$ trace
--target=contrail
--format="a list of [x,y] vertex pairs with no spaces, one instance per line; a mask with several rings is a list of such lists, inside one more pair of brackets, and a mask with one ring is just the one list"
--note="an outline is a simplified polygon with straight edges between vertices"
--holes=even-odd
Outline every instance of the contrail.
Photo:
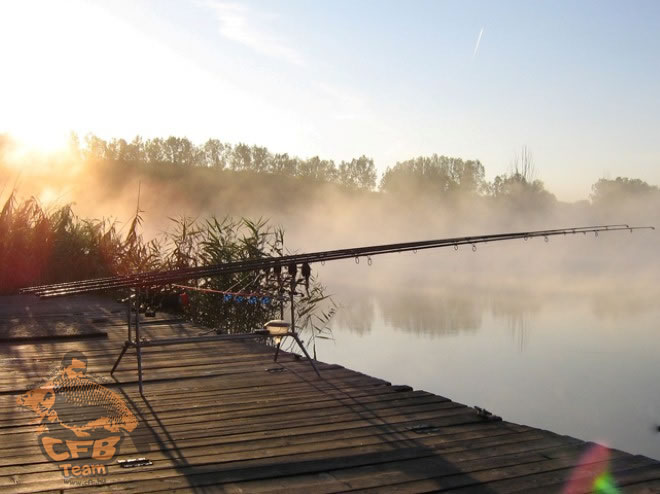
[[475,57],[478,51],[482,37],[484,31],[484,27],[482,27],[479,33],[475,46],[473,54],[473,58]]

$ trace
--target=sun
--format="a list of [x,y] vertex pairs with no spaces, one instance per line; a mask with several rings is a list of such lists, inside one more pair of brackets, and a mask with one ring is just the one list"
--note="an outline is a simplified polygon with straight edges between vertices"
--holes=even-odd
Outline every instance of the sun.
[[12,140],[15,153],[22,156],[30,154],[48,155],[67,150],[71,133],[60,129],[39,129],[38,127],[29,130],[29,132],[13,132],[9,135]]

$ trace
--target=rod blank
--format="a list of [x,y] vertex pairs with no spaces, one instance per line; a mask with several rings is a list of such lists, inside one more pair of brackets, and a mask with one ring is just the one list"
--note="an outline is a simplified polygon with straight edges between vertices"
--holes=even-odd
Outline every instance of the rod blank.
[[630,226],[626,224],[613,224],[518,232],[461,237],[444,238],[440,239],[359,247],[290,255],[252,259],[214,265],[187,268],[176,270],[146,272],[123,276],[116,276],[56,284],[38,286],[22,289],[20,293],[30,293],[46,298],[81,294],[126,288],[142,288],[167,285],[188,280],[197,279],[241,272],[287,268],[302,263],[313,263],[364,257],[370,258],[376,255],[448,247],[457,248],[462,245],[473,245],[489,242],[542,237],[546,239],[551,236],[584,233],[582,234],[615,231],[654,230],[652,226]]

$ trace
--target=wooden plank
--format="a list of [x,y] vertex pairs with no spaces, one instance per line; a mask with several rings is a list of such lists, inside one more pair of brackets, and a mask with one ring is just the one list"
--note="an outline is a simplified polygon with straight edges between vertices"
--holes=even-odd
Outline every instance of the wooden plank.
[[[140,443],[140,439],[149,440],[150,436],[134,437],[122,446],[122,456],[134,454],[139,455],[149,454],[153,451],[181,450],[186,447],[227,444],[240,450],[261,449],[264,445],[274,447],[281,443],[289,445],[297,443],[309,443],[344,437],[361,437],[367,435],[390,435],[417,439],[416,435],[410,432],[409,427],[415,424],[416,419],[411,419],[401,415],[389,417],[387,424],[374,424],[366,420],[335,422],[320,421],[316,424],[299,427],[292,425],[288,427],[273,428],[255,425],[252,430],[238,433],[214,428],[202,429],[198,423],[186,429],[167,427],[167,430],[153,430],[159,435],[158,440],[146,444]],[[492,423],[484,423],[476,422],[466,423],[465,416],[453,416],[438,420],[445,423],[434,435],[447,435],[477,431],[483,436],[510,432],[523,432],[530,429],[522,429],[497,426]],[[0,465],[8,467],[30,463],[40,463],[46,461],[36,443],[36,439],[32,435],[24,445],[18,444],[19,454],[8,451],[4,453]],[[136,450],[135,443],[141,444]]]
[[[465,441],[461,443],[446,444],[444,448],[431,449],[427,448],[390,448],[376,452],[366,450],[351,452],[343,450],[329,450],[320,460],[311,455],[301,458],[297,456],[285,458],[280,464],[259,462],[253,468],[244,470],[236,469],[218,472],[222,465],[214,466],[212,471],[190,472],[187,477],[188,482],[181,482],[179,477],[155,481],[141,482],[139,487],[148,493],[158,486],[181,487],[192,485],[196,487],[212,485],[222,479],[223,483],[245,480],[264,478],[272,479],[314,472],[326,472],[341,468],[388,463],[409,459],[426,457],[436,455],[441,451],[444,456],[454,451],[471,450],[472,455],[489,455],[493,449],[515,451],[520,449],[521,442],[510,437],[505,440],[501,436],[496,438],[487,438],[474,441]],[[556,444],[556,440],[549,439],[537,440],[523,441],[527,443],[533,442],[536,447],[543,448]],[[133,491],[133,485],[128,486],[120,484],[111,488],[118,490]],[[241,463],[236,467],[246,467],[248,463]],[[533,447],[526,443],[526,447]]]
[[[259,450],[226,454],[217,452],[212,447],[206,455],[180,457],[178,461],[170,459],[156,460],[153,465],[138,471],[128,472],[114,465],[110,467],[108,481],[112,480],[111,488],[123,492],[147,492],[163,489],[164,483],[171,487],[182,487],[188,485],[207,485],[220,479],[224,481],[285,475],[294,472],[300,473],[350,465],[379,463],[385,461],[432,455],[434,450],[446,452],[467,449],[483,449],[482,454],[486,454],[497,445],[507,445],[516,448],[526,441],[543,442],[547,444],[558,443],[556,438],[544,438],[542,434],[532,431],[469,440],[447,441],[440,438],[431,437],[412,442],[405,440],[384,442],[379,444],[352,446],[342,441],[320,448],[314,443],[300,453],[302,446],[279,448],[273,451]],[[47,472],[35,474],[16,475],[2,488],[10,492],[27,492],[42,483],[49,482],[48,488],[62,485],[60,472]]]
[[[164,450],[171,442],[173,450],[179,447],[179,441],[203,438],[210,438],[217,443],[250,441],[254,439],[263,439],[298,435],[323,434],[338,430],[349,430],[364,427],[375,427],[384,432],[396,432],[396,427],[402,424],[415,425],[417,420],[432,420],[441,428],[483,426],[483,422],[476,420],[474,414],[454,414],[439,416],[437,411],[416,412],[412,418],[406,409],[401,413],[391,410],[378,420],[349,417],[344,416],[332,421],[309,418],[303,425],[299,424],[280,425],[276,428],[261,423],[245,424],[240,428],[228,428],[219,426],[210,426],[197,422],[170,425],[166,424],[148,428],[148,432],[140,431],[133,433],[131,441],[140,445],[136,452],[145,453],[159,448]],[[12,436],[11,441],[19,447],[21,453],[36,452],[36,437],[31,433],[23,436]],[[10,451],[3,454],[3,465],[12,465],[19,461]],[[515,432],[523,432],[529,429],[509,429]],[[156,445],[156,449],[148,444]],[[147,440],[146,444],[139,442]]]
[[[142,456],[146,454],[151,461],[167,460],[180,454],[190,463],[197,457],[207,457],[211,450],[214,455],[225,454],[234,454],[238,460],[240,454],[257,455],[262,458],[285,455],[289,452],[299,453],[331,449],[339,445],[345,447],[390,444],[393,440],[404,441],[414,441],[421,439],[401,425],[395,430],[371,426],[349,430],[327,430],[320,433],[302,434],[291,428],[287,433],[272,437],[251,439],[230,437],[215,437],[209,436],[193,440],[184,439],[169,443],[172,447],[168,449],[168,440],[158,444],[158,449],[151,452],[136,451],[132,448],[122,448],[122,456],[133,455]],[[484,424],[476,424],[470,427],[447,429],[425,437],[424,441],[438,440],[444,445],[466,440],[510,435],[518,432],[496,427],[484,427]],[[47,462],[44,458],[35,454],[16,459],[16,464],[0,467],[0,478],[4,477],[36,472],[57,471],[57,467]]]
[[[141,405],[133,410],[144,420],[151,420],[156,419],[170,423],[180,418],[188,419],[199,416],[199,420],[206,420],[211,416],[217,421],[227,420],[239,415],[243,420],[254,416],[257,420],[264,420],[264,417],[276,417],[281,414],[294,420],[309,413],[313,413],[317,416],[331,415],[346,409],[359,413],[367,413],[384,408],[406,406],[417,404],[425,404],[446,403],[448,407],[464,407],[437,396],[424,392],[414,391],[407,392],[357,396],[353,398],[334,398],[326,400],[315,400],[310,402],[303,399],[285,401],[280,403],[264,404],[257,406],[229,406],[216,402],[200,404],[182,411],[179,407],[158,412],[151,407]],[[94,419],[94,409],[89,412],[81,411],[73,423],[82,424]],[[16,420],[8,420],[3,422],[0,427],[10,430],[26,423],[25,417]],[[75,410],[74,405],[61,410]]]
[[[488,489],[492,492],[503,493],[522,492],[560,492],[566,485],[569,479],[592,479],[607,471],[616,479],[619,472],[648,466],[658,462],[642,456],[624,455],[610,460],[577,464],[579,460],[563,465],[555,460],[549,460],[550,466],[547,471],[524,473],[524,469],[518,469],[516,473],[523,473],[523,475],[508,479],[491,481],[481,478],[482,484],[456,490],[457,493],[464,494],[482,492],[478,489]],[[587,489],[593,489],[593,484],[587,486]]]
[[[151,412],[168,411],[185,400],[190,402],[190,409],[213,405],[222,405],[225,409],[238,411],[250,408],[256,408],[281,404],[324,400],[346,400],[357,399],[363,396],[413,392],[408,386],[374,386],[370,383],[359,380],[338,383],[312,387],[308,385],[294,382],[285,384],[276,390],[271,387],[238,393],[221,393],[225,388],[218,388],[213,385],[199,390],[185,390],[172,394],[150,396],[147,402],[138,396],[115,389],[135,411],[148,408]],[[0,397],[0,428],[22,420],[29,421],[34,415],[32,411],[23,407],[18,407],[16,401],[18,395],[5,395]],[[418,391],[418,395],[431,395],[427,392]],[[62,406],[66,410],[73,408]],[[446,398],[439,397],[448,402]]]
[[619,487],[619,493],[624,494],[656,494],[660,493],[660,480],[645,480],[638,483],[631,484],[622,486]]
[[103,318],[92,318],[86,319],[79,317],[64,317],[56,319],[46,318],[20,318],[16,317],[0,321],[0,343],[9,344],[49,340],[81,338],[107,338],[107,333],[97,322]]
[[[641,456],[634,456],[639,461],[639,465],[634,465],[630,468],[612,469],[606,463],[603,470],[586,470],[582,472],[583,468],[577,469],[571,473],[571,478],[586,480],[589,481],[577,485],[572,488],[572,492],[580,493],[578,492],[590,493],[594,490],[593,479],[593,475],[602,473],[605,471],[609,473],[616,488],[629,485],[638,485],[642,482],[645,486],[655,481],[660,481],[660,465],[657,461]],[[545,492],[549,489],[553,489],[559,492],[567,483],[561,484],[555,483],[555,484],[536,489],[529,490],[532,492],[538,493]],[[621,453],[629,458],[633,456]]]
[[[263,416],[243,418],[232,418],[224,421],[220,424],[207,427],[217,431],[223,431],[229,434],[235,434],[268,428],[272,429],[286,427],[293,425],[299,427],[332,421],[339,422],[362,420],[378,425],[385,425],[391,416],[400,416],[413,413],[433,412],[433,417],[440,418],[457,417],[449,422],[453,425],[482,422],[476,414],[466,412],[464,408],[458,407],[447,408],[443,403],[417,404],[403,405],[396,407],[384,407],[380,413],[376,412],[368,414],[349,411],[332,415],[331,413],[298,414],[296,418],[289,419],[286,415],[280,415],[270,418]],[[180,426],[187,429],[190,424],[202,426],[212,420],[213,414],[189,418],[183,417],[174,423],[162,423],[157,419],[145,418],[141,423],[139,429],[131,434],[137,438],[141,434],[150,434],[146,432],[166,427],[168,433],[176,432]],[[36,430],[35,426],[26,431],[25,437],[29,437]],[[17,440],[16,434],[12,434],[12,443]]]
[[[243,365],[226,367],[220,366],[198,366],[192,369],[184,368],[173,370],[159,370],[144,372],[144,383],[152,383],[156,382],[169,383],[191,379],[209,379],[214,378],[221,379],[226,378],[227,388],[235,380],[237,385],[245,386],[245,383],[264,383],[266,369],[274,367],[271,361],[264,360],[260,366],[254,363]],[[15,379],[0,379],[2,394],[18,394],[38,386],[56,369],[48,369],[52,372],[41,369],[32,376],[21,379],[19,374]],[[294,375],[285,379],[294,379],[301,376],[309,375],[315,382],[320,382],[328,376],[317,377],[308,362],[302,361],[281,362],[280,366],[289,370],[280,376],[276,375],[267,378],[273,381],[274,386],[286,374],[287,376]],[[92,376],[106,386],[111,388],[133,384],[137,384],[137,373],[135,369],[121,370],[116,372],[112,383],[107,376]],[[336,370],[351,373],[340,366],[329,364],[319,363],[317,367],[325,374],[329,371]],[[151,387],[147,387],[145,393],[148,398]],[[388,384],[385,380],[379,383]]]
[[[411,487],[410,483],[415,480],[424,480],[436,478],[442,470],[447,470],[447,462],[451,462],[461,472],[460,476],[469,483],[468,474],[482,470],[501,469],[508,467],[540,462],[549,460],[545,455],[549,452],[562,451],[576,458],[584,448],[583,444],[577,446],[543,449],[519,453],[461,461],[453,461],[452,453],[444,454],[441,461],[436,457],[415,458],[410,460],[327,471],[317,474],[302,475],[228,484],[223,485],[225,492],[248,492],[252,493],[285,492],[293,494],[345,492],[353,490],[395,485],[403,491],[403,487]],[[420,491],[424,484],[419,483]]]

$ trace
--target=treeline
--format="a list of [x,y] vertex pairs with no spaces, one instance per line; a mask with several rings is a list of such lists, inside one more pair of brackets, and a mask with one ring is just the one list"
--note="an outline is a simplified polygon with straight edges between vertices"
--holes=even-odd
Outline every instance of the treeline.
[[85,138],[84,146],[80,147],[74,137],[74,147],[86,159],[150,165],[155,167],[161,165],[178,165],[184,167],[205,167],[217,170],[229,170],[237,172],[253,172],[305,178],[321,182],[334,182],[350,188],[373,189],[376,185],[377,173],[373,160],[364,156],[337,164],[332,160],[325,160],[316,156],[304,160],[286,153],[272,153],[265,147],[240,143],[236,145],[221,142],[217,139],[210,139],[200,146],[193,144],[188,138],[182,137],[155,138],[144,140],[138,136],[129,142],[124,139],[113,139],[106,141],[94,135],[90,135]]
[[[352,189],[398,193],[423,190],[430,193],[504,194],[510,181],[525,183],[532,178],[514,169],[513,175],[499,176],[493,184],[486,183],[484,167],[479,160],[467,160],[437,155],[416,158],[400,162],[386,170],[379,179],[373,159],[363,155],[337,164],[333,161],[316,156],[304,159],[284,153],[272,153],[265,147],[241,143],[234,145],[211,138],[201,145],[196,145],[186,137],[153,138],[144,140],[139,135],[130,141],[114,138],[107,141],[94,135],[87,135],[82,146],[74,135],[73,146],[78,153],[87,160],[142,165],[155,168],[165,165],[194,168],[206,168],[220,171],[247,172],[293,177],[327,183],[333,183]],[[532,180],[536,187],[542,188],[542,183]]]
[[[528,147],[522,147],[520,153],[513,159],[510,172],[496,176],[492,181],[486,181],[484,165],[478,160],[468,160],[440,155],[422,156],[399,162],[387,168],[379,179],[373,159],[364,155],[338,164],[333,161],[316,156],[304,159],[284,153],[272,153],[265,147],[241,143],[234,145],[210,138],[203,145],[197,145],[185,137],[142,139],[139,135],[130,141],[114,138],[107,141],[94,135],[86,136],[82,145],[75,134],[72,138],[72,149],[86,160],[135,165],[154,170],[167,166],[182,168],[201,168],[220,171],[243,172],[299,178],[324,183],[333,183],[353,190],[376,191],[394,195],[424,195],[447,199],[483,197],[503,200],[515,207],[533,204],[540,210],[556,204],[557,199],[536,176],[533,157]],[[615,179],[600,179],[592,185],[591,202],[603,205],[625,198],[642,197],[660,197],[660,189],[639,179],[619,177]]]

